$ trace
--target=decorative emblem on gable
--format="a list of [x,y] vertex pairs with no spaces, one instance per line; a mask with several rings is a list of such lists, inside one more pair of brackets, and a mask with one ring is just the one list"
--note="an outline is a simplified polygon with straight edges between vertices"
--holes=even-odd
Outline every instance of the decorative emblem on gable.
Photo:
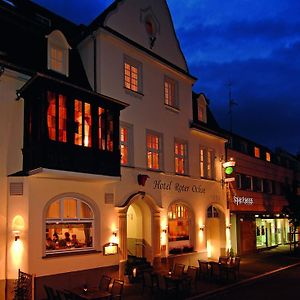
[[151,7],[147,7],[149,8],[141,9],[140,18],[141,23],[144,25],[145,29],[145,31],[148,37],[149,45],[149,46],[151,50],[154,46],[156,40],[159,33],[160,25],[158,21],[153,12]]

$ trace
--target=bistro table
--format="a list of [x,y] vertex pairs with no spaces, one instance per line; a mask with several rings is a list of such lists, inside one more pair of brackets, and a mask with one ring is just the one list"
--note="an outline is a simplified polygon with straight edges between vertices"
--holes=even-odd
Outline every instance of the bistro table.
[[111,293],[99,289],[95,287],[93,288],[87,288],[85,291],[83,287],[77,287],[67,291],[76,296],[79,299],[91,300],[104,299],[110,299],[111,295]]

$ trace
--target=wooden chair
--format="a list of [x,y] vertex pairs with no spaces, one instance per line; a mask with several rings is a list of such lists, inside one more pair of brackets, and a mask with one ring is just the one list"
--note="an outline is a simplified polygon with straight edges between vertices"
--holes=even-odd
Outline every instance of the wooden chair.
[[229,267],[227,273],[227,278],[229,278],[231,274],[234,280],[235,280],[239,277],[240,263],[241,260],[240,257],[235,257],[229,265]]
[[193,288],[197,289],[196,284],[197,276],[198,272],[198,268],[194,266],[188,266],[187,272],[186,273],[184,277],[180,289],[181,287],[181,291],[183,294],[184,298],[188,297],[193,289]]
[[173,273],[174,276],[178,276],[178,277],[182,276],[184,272],[185,266],[184,264],[175,264],[174,268]]
[[122,299],[123,289],[124,285],[124,281],[120,280],[114,279],[111,290],[111,299]]
[[148,288],[151,292],[151,294],[153,293],[154,289],[158,287],[158,283],[157,280],[154,275],[150,272],[145,271],[144,273],[143,271],[143,278],[142,293],[144,293],[144,290]]
[[163,274],[158,274],[158,285],[159,291],[163,296],[167,296],[171,295],[171,294],[176,292],[176,289],[174,285],[170,284],[169,283],[166,278]]
[[209,265],[208,261],[202,260],[198,260],[199,267],[198,272],[199,278],[207,279],[211,276],[208,275],[210,274],[209,269]]
[[219,263],[222,264],[228,264],[230,260],[230,257],[228,256],[220,256],[219,259]]
[[102,275],[102,276],[99,283],[98,288],[101,290],[105,291],[109,291],[109,289],[112,278],[106,275]]

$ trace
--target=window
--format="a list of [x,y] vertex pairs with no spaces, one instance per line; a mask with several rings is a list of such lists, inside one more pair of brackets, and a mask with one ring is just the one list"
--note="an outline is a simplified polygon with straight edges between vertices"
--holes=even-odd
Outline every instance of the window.
[[177,92],[177,88],[178,84],[173,79],[166,77],[165,76],[164,85],[164,103],[169,106],[176,108],[178,108]]
[[266,161],[270,162],[271,160],[271,156],[270,152],[266,152]]
[[94,225],[94,214],[89,204],[76,198],[67,197],[55,201],[50,204],[46,213],[46,235],[45,248],[46,254],[59,253],[88,250],[93,249],[94,245],[93,237]]
[[261,178],[253,177],[253,190],[259,192],[263,192],[263,188],[264,184],[262,179]]
[[131,166],[133,163],[133,145],[132,140],[133,136],[132,131],[132,125],[122,123],[120,129],[120,144],[121,160],[121,164],[125,166]]
[[198,112],[198,121],[202,122],[207,123],[207,103],[204,95],[200,93],[197,104]]
[[168,224],[169,238],[169,242],[180,241],[188,241],[189,239],[189,218],[188,209],[183,205],[177,204],[173,204],[170,208],[168,212]]
[[187,143],[178,141],[175,141],[175,173],[178,174],[187,174],[187,162],[188,164],[187,158],[188,160],[187,153]]
[[211,207],[208,207],[207,212],[207,218],[219,218],[219,212],[217,208],[213,206],[209,206]]
[[66,126],[67,122],[66,105],[66,97],[62,95],[53,93],[54,92],[48,92],[48,104],[47,117],[48,133],[49,139],[56,141],[65,142],[67,141],[67,134]]
[[66,39],[62,33],[63,32],[57,31],[59,30],[54,30],[48,37],[47,35],[48,41],[48,69],[58,72],[67,76],[68,76],[69,72],[69,49],[71,49]]
[[126,57],[125,56],[124,67],[124,87],[128,89],[135,92],[142,93],[142,64],[130,58]]
[[260,149],[258,147],[254,147],[254,155],[256,158],[260,158]]
[[114,146],[113,142],[114,124],[113,120],[113,116],[110,110],[102,108],[103,107],[98,107],[98,136],[99,140],[98,141],[99,149],[104,150],[113,151],[113,146]]
[[91,113],[91,105],[82,101],[76,99],[74,102],[74,118],[76,125],[76,129],[74,135],[74,141],[76,145],[82,145],[86,147],[91,147],[92,145],[91,130],[92,126]]
[[244,175],[242,178],[242,188],[246,190],[253,190],[253,183],[252,176]]
[[152,132],[147,132],[146,135],[147,156],[147,166],[149,169],[158,170],[162,169],[162,138],[161,134],[156,133]]
[[215,178],[215,171],[214,156],[215,158],[214,152],[213,150],[200,147],[200,158],[199,156],[200,162],[200,175],[202,178],[213,179]]
[[241,174],[236,174],[235,180],[236,184],[236,188],[239,189],[243,188],[242,187],[242,181]]

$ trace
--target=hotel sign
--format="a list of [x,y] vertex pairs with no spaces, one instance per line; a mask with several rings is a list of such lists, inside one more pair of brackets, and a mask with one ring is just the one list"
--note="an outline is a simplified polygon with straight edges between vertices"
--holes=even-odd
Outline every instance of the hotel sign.
[[241,196],[234,196],[233,199],[234,204],[239,205],[253,205],[254,201],[253,198],[249,197]]
[[167,182],[160,180],[154,180],[153,185],[153,189],[155,190],[174,191],[180,193],[185,192],[189,192],[205,194],[205,188],[199,184],[197,185],[189,185],[181,184],[177,182],[173,182],[172,180]]

